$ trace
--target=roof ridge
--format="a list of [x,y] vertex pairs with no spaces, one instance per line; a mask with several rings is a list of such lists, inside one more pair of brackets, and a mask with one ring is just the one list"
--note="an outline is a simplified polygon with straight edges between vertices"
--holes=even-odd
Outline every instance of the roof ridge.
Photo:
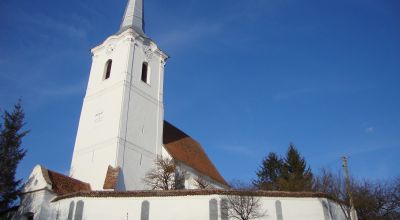
[[90,184],[74,178],[58,172],[51,170],[48,169],[42,166],[40,166],[42,173],[43,177],[47,183],[51,186],[51,190],[56,194],[58,195],[62,195],[80,191],[91,191],[91,186]]
[[55,174],[63,176],[63,177],[68,178],[72,180],[77,181],[77,182],[85,184],[90,185],[89,183],[85,182],[69,176],[55,171],[51,170],[45,168],[47,172],[47,176],[49,172],[51,173],[55,173]]
[[53,184],[49,176],[48,169],[41,165],[39,165],[40,168],[42,172],[43,177],[45,180],[47,184],[51,185]]

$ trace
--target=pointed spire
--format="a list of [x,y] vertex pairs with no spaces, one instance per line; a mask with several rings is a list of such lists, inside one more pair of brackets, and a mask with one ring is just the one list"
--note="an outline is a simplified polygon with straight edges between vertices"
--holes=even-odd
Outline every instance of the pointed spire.
[[145,35],[143,25],[144,27],[143,10],[143,0],[128,0],[128,2],[123,19],[120,29],[120,33],[130,28],[134,29],[137,32],[141,35]]

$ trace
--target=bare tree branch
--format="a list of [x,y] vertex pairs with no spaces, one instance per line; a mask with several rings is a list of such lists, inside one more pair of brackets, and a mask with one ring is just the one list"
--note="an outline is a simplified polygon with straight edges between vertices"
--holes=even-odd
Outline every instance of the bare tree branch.
[[[371,220],[369,219],[389,220],[400,219],[400,178],[395,179],[395,180],[387,182],[375,182],[367,180],[361,181],[351,180],[350,189],[352,191],[355,208],[356,209],[359,220]],[[350,213],[349,198],[346,191],[345,182],[342,176],[339,172],[337,175],[323,169],[321,173],[314,181],[314,190],[326,193],[336,200],[346,217],[346,219],[350,219]]]
[[211,184],[206,180],[204,176],[200,175],[198,176],[194,179],[195,181],[195,186],[199,189],[209,189],[213,188]]
[[226,203],[221,204],[221,208],[225,214],[226,212],[229,218],[240,220],[246,220],[257,219],[266,216],[266,211],[262,211],[262,206],[259,198],[252,195],[249,190],[244,190],[238,195],[226,195]]
[[182,189],[184,188],[184,184],[186,173],[184,172],[178,171],[177,167],[173,159],[159,157],[155,161],[155,167],[148,172],[147,172],[145,177],[143,181],[154,190],[165,190]]

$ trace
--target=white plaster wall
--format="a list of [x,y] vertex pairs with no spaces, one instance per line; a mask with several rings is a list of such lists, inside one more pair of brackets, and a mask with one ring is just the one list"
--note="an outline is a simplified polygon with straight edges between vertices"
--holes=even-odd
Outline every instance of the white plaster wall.
[[116,151],[118,147],[119,139],[118,135],[119,125],[118,115],[121,108],[121,100],[119,100],[115,97],[122,96],[122,89],[117,87],[116,88],[112,88],[102,94],[97,94],[92,97],[86,97],[83,107],[73,156],[71,169],[70,173],[72,177],[90,183],[93,189],[102,189],[106,172],[109,165],[115,166],[116,162]]
[[[124,95],[124,104],[121,119],[120,135],[124,142],[120,147],[117,165],[121,167],[125,187],[119,190],[129,190],[146,189],[147,187],[143,181],[146,172],[153,167],[154,161],[161,152],[161,146],[163,123],[163,106],[162,99],[163,77],[164,72],[163,63],[166,57],[159,52],[155,44],[149,41],[145,41],[137,40],[132,49],[133,55],[131,68],[128,72],[134,73],[132,75],[128,74]],[[150,79],[148,84],[141,80],[141,73],[143,61],[148,63],[149,75]]]
[[186,171],[185,182],[185,188],[188,189],[198,189],[196,180],[198,177],[202,177],[204,181],[207,181],[210,187],[210,188],[221,189],[228,188],[212,179],[207,176],[200,173],[194,169],[182,163],[178,163],[178,167],[181,171],[182,170]]
[[[206,196],[190,196],[168,197],[120,198],[79,198],[67,199],[60,201],[51,204],[54,212],[59,212],[61,219],[65,219],[68,214],[69,204],[72,200],[76,203],[80,200],[84,201],[84,214],[83,219],[90,220],[110,220],[114,219],[135,220],[140,220],[141,206],[143,201],[149,201],[150,205],[150,220],[205,220],[209,219],[209,201],[216,198],[220,207],[220,200],[225,196],[215,195],[208,195]],[[284,198],[262,197],[260,200],[262,204],[262,210],[266,212],[266,216],[259,219],[272,220],[277,220],[276,209],[275,204],[278,199],[282,203],[283,220],[345,220],[344,216],[338,212],[333,216],[325,216],[323,211],[322,200],[327,201],[326,199],[312,198]]]
[[21,196],[21,200],[20,207],[14,219],[19,220],[25,220],[26,218],[26,214],[29,213],[33,213],[34,215],[34,220],[51,219],[52,219],[53,205],[50,201],[56,197],[56,195],[49,191],[45,189],[42,190],[31,193],[28,193]]
[[346,219],[346,217],[344,213],[347,208],[344,204],[341,205],[333,201],[326,199],[320,199],[321,205],[322,203],[323,211],[325,216],[329,216],[331,220],[339,220]]
[[24,193],[40,190],[47,188],[49,188],[50,190],[51,187],[46,181],[43,176],[42,169],[42,168],[40,165],[36,165],[33,169],[27,181],[24,185],[22,191]]
[[18,210],[14,219],[23,220],[26,218],[26,213],[34,213],[34,220],[45,219],[50,219],[49,216],[51,216],[52,208],[50,204],[51,202],[56,196],[51,190],[52,186],[47,183],[43,175],[43,170],[40,165],[36,165],[32,171],[27,181],[24,185],[22,192],[20,196],[20,207]]
[[147,172],[154,166],[154,162],[156,157],[155,154],[144,151],[143,149],[133,145],[130,143],[126,142],[125,149],[121,147],[120,150],[124,152],[120,153],[125,157],[124,162],[120,164],[122,172],[120,177],[123,181],[123,183],[120,183],[118,190],[146,189],[148,189],[143,180]]
[[[74,178],[90,183],[93,189],[102,189],[108,165],[116,166],[117,149],[119,141],[119,131],[124,88],[124,78],[129,59],[129,42],[125,40],[127,36],[122,33],[119,37],[115,36],[111,37],[98,47],[92,50],[93,56],[93,60],[86,95],[83,103],[72,161],[70,174]],[[113,60],[110,79],[104,79],[105,65],[109,59]]]
[[[157,155],[161,154],[163,121],[163,108],[162,97],[164,66],[166,57],[157,47],[154,43],[137,35],[134,31],[128,30],[116,36],[110,37],[102,44],[92,50],[93,56],[93,61],[89,79],[88,86],[82,109],[70,172],[72,177],[90,183],[93,190],[102,190],[108,166],[121,167],[122,172],[119,185],[119,190],[136,190],[145,188],[142,180],[146,172],[153,166],[153,162]],[[141,81],[142,62],[148,62],[150,80],[149,84]],[[109,59],[113,59],[110,79],[104,80],[105,65]]]
[[[141,215],[142,201],[148,201],[150,205],[150,219],[155,220],[205,220],[209,219],[209,203],[211,199],[216,199],[218,203],[219,216],[220,214],[220,201],[226,196],[222,195],[184,196],[168,197],[134,197],[124,198],[120,197],[98,198],[89,198],[81,197],[61,200],[56,202],[52,202],[56,195],[51,192],[51,186],[44,180],[41,166],[36,166],[32,172],[21,197],[21,206],[15,219],[21,220],[25,219],[25,213],[34,212],[35,220],[58,219],[67,219],[69,211],[70,204],[73,200],[75,207],[80,200],[84,202],[83,220],[103,220],[124,219],[139,220]],[[284,220],[345,220],[342,210],[338,204],[332,201],[321,198],[291,198],[269,197],[258,197],[262,206],[261,211],[266,213],[265,217],[260,219],[274,220],[278,220],[277,213],[276,202],[280,200]],[[195,171],[189,175],[197,175]]]
[[[318,199],[310,198],[286,198],[283,200],[281,200],[282,206],[283,215],[284,219],[300,219],[315,220],[319,220],[324,219],[322,205]],[[273,202],[271,205],[271,200],[267,200],[263,199],[264,206],[267,206],[269,210],[275,209],[275,205]],[[271,214],[276,214],[276,212],[271,212]],[[279,200],[276,197],[275,200]],[[292,210],[296,210],[295,212]]]

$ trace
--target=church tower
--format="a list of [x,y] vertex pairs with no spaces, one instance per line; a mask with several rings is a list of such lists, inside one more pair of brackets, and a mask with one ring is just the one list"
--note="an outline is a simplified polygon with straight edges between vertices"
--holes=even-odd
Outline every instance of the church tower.
[[156,44],[145,35],[143,27],[143,0],[129,0],[125,12],[119,32],[111,36],[100,45],[92,49],[92,65],[87,89],[82,108],[70,172],[71,177],[90,183],[92,190],[103,190],[105,180],[109,166],[119,170],[116,190],[138,190],[146,188],[143,182],[144,175],[152,166],[156,157],[162,154],[162,140],[164,109],[163,104],[163,90],[164,66],[168,56],[158,48]]

